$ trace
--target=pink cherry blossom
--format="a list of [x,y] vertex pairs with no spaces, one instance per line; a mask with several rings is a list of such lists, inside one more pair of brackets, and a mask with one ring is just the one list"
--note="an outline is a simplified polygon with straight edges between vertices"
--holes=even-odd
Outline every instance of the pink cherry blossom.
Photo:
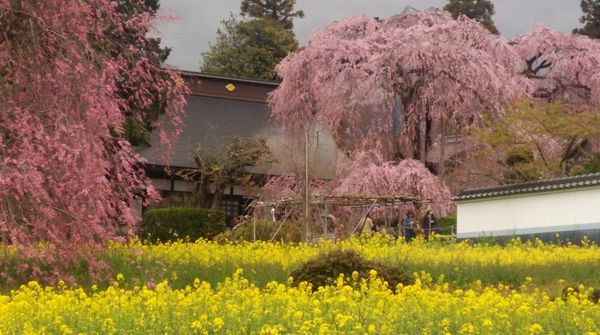
[[[0,235],[3,243],[9,243],[54,264],[73,264],[83,253],[92,271],[101,267],[91,253],[94,248],[134,227],[138,223],[131,213],[130,204],[135,198],[156,199],[157,194],[139,166],[142,159],[134,154],[128,142],[123,139],[124,116],[133,113],[130,106],[150,107],[153,96],[161,96],[168,105],[167,112],[176,130],[181,122],[186,87],[174,71],[160,68],[145,51],[146,35],[152,27],[153,13],[143,12],[125,14],[117,10],[117,2],[106,0],[91,1],[27,0],[18,1],[0,0],[0,136]],[[35,246],[42,240],[48,245],[43,251]],[[119,96],[117,88],[131,92],[128,96]],[[131,5],[142,6],[143,0],[134,0]]]

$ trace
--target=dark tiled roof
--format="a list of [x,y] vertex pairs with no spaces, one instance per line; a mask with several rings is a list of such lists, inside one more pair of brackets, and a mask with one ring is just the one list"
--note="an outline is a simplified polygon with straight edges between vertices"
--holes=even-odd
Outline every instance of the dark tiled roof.
[[453,198],[454,201],[462,201],[486,198],[500,197],[505,196],[562,190],[576,188],[580,188],[596,186],[600,186],[600,173],[591,174],[576,176],[534,181],[525,183],[514,184],[474,189],[468,189],[463,191]]
[[[266,139],[276,161],[267,167],[256,166],[251,172],[279,175],[295,171],[297,162],[303,162],[304,155],[303,148],[287,145],[282,127],[273,122],[269,108],[265,103],[245,101],[195,95],[186,96],[187,104],[183,130],[177,141],[173,143],[173,149],[170,159],[170,165],[185,168],[195,167],[192,152],[200,142],[207,147],[217,151],[235,137],[254,138],[260,135]],[[318,149],[312,149],[309,155],[311,175],[326,178],[332,178],[335,172],[335,161],[342,155],[330,135],[322,133],[317,136]],[[151,135],[150,146],[136,148],[137,152],[151,165],[162,165],[162,146],[158,145],[159,140],[156,132]],[[167,121],[164,127],[170,128]],[[165,115],[160,116],[164,122]]]
[[253,79],[242,78],[221,76],[206,74],[198,72],[183,70],[179,70],[178,73],[183,76],[192,77],[200,79],[213,79],[227,81],[231,81],[240,82],[258,85],[264,85],[276,87],[281,83],[274,81],[268,81]]

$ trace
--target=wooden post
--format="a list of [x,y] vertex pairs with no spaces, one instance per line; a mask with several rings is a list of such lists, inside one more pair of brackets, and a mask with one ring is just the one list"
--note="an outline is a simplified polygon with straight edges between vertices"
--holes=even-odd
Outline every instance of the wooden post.
[[256,227],[257,215],[257,211],[256,213],[258,203],[257,203],[255,199],[256,204],[254,208],[253,217],[253,242],[256,242]]
[[309,240],[308,234],[309,232],[309,183],[308,166],[309,162],[308,157],[308,124],[306,124],[305,127],[304,154],[305,152],[305,172],[304,170],[305,178],[305,209],[305,240],[307,244]]
[[442,115],[440,122],[441,133],[440,138],[441,136],[440,143],[440,155],[439,159],[438,176],[443,177],[445,173],[446,168],[445,155],[445,136],[446,130],[445,119]]
[[376,204],[377,203],[377,199],[375,199],[364,214],[359,221],[359,222],[354,228],[351,233],[352,234],[354,234],[363,221],[364,220],[366,219],[367,215],[369,215],[371,211]]

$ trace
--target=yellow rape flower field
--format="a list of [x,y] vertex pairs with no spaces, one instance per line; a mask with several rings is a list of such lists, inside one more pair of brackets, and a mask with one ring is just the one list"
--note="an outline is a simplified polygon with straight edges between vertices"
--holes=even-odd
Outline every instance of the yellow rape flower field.
[[[84,283],[87,279],[79,277],[79,285],[61,283],[52,287],[44,287],[34,281],[0,295],[0,334],[7,334],[600,334],[600,306],[593,298],[600,281],[600,249],[595,245],[559,245],[513,241],[506,246],[467,243],[418,241],[410,244],[377,236],[369,240],[356,238],[337,243],[323,242],[312,245],[295,245],[262,243],[222,244],[204,241],[146,245],[137,242],[126,245],[111,245],[105,259],[115,274],[110,283]],[[355,249],[372,260],[400,267],[414,274],[415,284],[390,288],[372,270],[369,278],[359,279],[356,273],[347,278],[341,276],[330,286],[314,289],[306,283],[295,283],[289,273],[311,258],[336,248]]]

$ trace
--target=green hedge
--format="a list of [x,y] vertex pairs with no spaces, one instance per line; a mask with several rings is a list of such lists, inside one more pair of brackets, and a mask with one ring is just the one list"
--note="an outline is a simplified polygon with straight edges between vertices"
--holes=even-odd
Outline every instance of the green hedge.
[[[282,224],[280,229],[277,230],[282,222],[273,222],[269,220],[256,220],[256,240],[265,241],[271,241],[271,238],[275,235],[274,241],[287,242],[299,242],[304,241],[304,226],[302,223],[295,221],[287,221]],[[224,241],[253,241],[254,233],[254,226],[252,220],[246,223],[224,233],[219,235],[215,240]]]
[[153,241],[170,241],[187,238],[194,241],[200,238],[204,238],[211,239],[218,234],[223,232],[226,228],[225,217],[224,213],[201,208],[159,208],[155,209],[150,209],[144,212],[141,234],[141,237]]
[[446,235],[450,235],[454,233],[457,221],[455,216],[449,216],[447,217],[440,217],[439,216],[438,221],[440,224],[440,234]]

